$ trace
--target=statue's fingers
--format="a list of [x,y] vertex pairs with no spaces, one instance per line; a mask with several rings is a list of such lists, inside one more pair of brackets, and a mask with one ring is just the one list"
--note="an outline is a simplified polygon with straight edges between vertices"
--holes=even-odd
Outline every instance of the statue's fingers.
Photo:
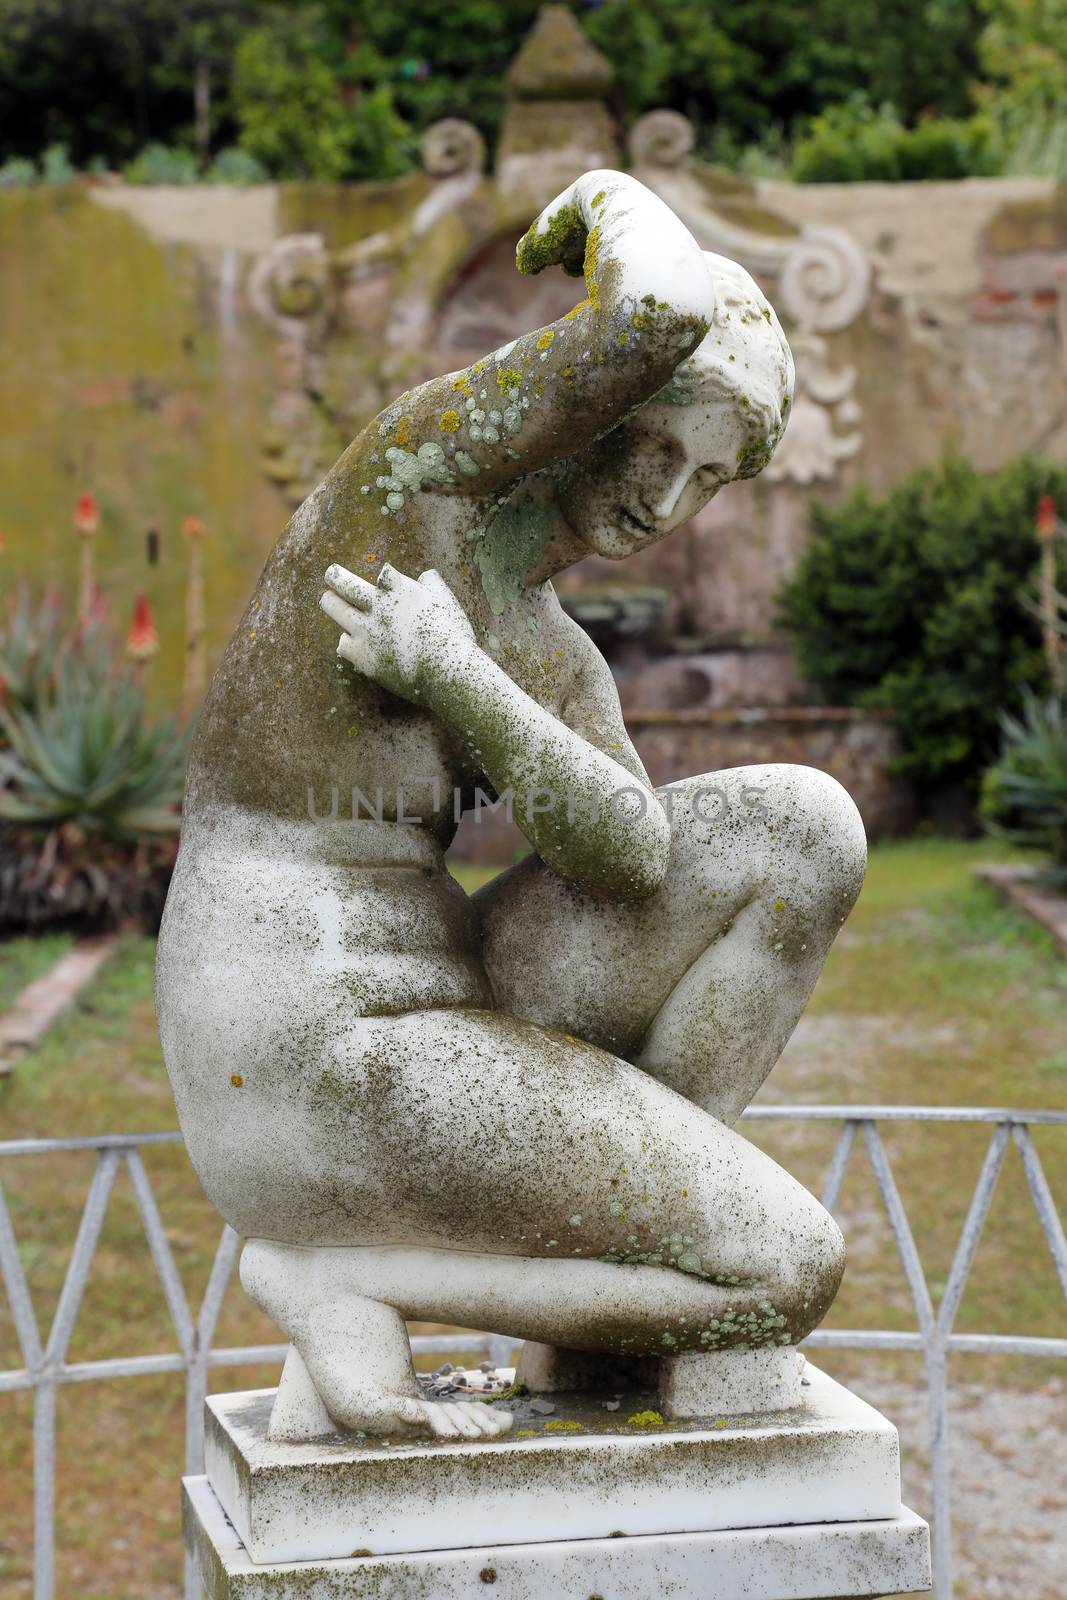
[[326,569],[325,582],[338,594],[361,611],[370,611],[373,602],[374,586],[338,564],[332,564]]
[[373,676],[373,658],[365,632],[362,628],[358,633],[343,633],[337,647],[337,654],[349,662],[359,671],[368,676]]
[[418,580],[419,584],[444,603],[458,604],[455,596],[449,586],[436,569],[427,569],[420,574]]
[[356,632],[365,625],[365,613],[349,604],[334,592],[325,591],[319,600],[320,608],[339,626],[348,633]]
[[450,610],[459,622],[460,620],[470,632],[469,620],[460,602],[448,584],[436,569],[427,569],[419,576],[418,583],[433,596],[436,601]]
[[377,587],[387,592],[400,591],[408,584],[414,581],[387,562],[380,569],[377,580]]

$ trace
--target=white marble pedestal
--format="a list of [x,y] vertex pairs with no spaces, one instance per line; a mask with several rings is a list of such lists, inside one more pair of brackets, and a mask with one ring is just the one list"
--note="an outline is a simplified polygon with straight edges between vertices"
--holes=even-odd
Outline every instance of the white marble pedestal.
[[454,1600],[491,1592],[505,1600],[660,1600],[823,1600],[920,1592],[930,1586],[927,1525],[900,1505],[897,1431],[872,1408],[810,1366],[800,1404],[780,1412],[680,1420],[649,1428],[627,1419],[649,1413],[649,1396],[622,1395],[615,1411],[588,1395],[554,1395],[552,1413],[518,1414],[515,1432],[498,1441],[387,1442],[330,1435],[304,1444],[270,1443],[265,1435],[274,1390],[214,1397],[207,1404],[206,1477],[185,1480],[185,1536],[211,1600]]

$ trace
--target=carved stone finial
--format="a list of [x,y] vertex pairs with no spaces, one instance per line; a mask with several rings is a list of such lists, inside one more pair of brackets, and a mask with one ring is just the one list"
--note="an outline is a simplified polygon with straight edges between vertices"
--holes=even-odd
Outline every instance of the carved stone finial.
[[667,109],[661,109],[647,113],[638,119],[630,133],[629,144],[632,162],[637,166],[676,167],[684,164],[692,151],[695,136],[692,124],[683,114]]
[[536,211],[556,188],[564,186],[584,170],[619,165],[614,119],[603,102],[615,80],[611,64],[588,40],[572,12],[563,5],[543,6],[534,26],[507,73],[509,98],[496,151],[496,188],[513,201],[521,193],[524,207]]
[[800,238],[789,250],[781,269],[780,288],[781,303],[787,317],[805,329],[820,332],[837,331],[849,325],[863,309],[869,296],[871,271],[869,258],[857,243],[844,231],[835,227],[806,227]]
[[535,24],[509,69],[507,79],[512,97],[522,100],[602,100],[611,88],[615,75],[610,62],[587,38],[574,15],[566,5],[543,5]]
[[444,178],[470,172],[480,173],[485,169],[486,147],[482,135],[472,123],[456,118],[446,118],[434,123],[427,128],[421,140],[420,150],[423,167],[433,178]]

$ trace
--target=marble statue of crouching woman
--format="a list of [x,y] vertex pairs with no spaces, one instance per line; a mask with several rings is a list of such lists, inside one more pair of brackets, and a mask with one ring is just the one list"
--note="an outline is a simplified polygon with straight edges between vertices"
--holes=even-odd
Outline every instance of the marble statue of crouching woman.
[[[585,175],[548,207],[518,246],[519,269],[585,271],[586,297],[566,316],[471,365],[403,395],[362,433],[291,521],[230,644],[202,714],[190,771],[181,850],[160,938],[157,1011],[187,1147],[209,1196],[245,1239],[244,1287],[286,1333],[335,1423],[373,1433],[488,1434],[509,1424],[496,1407],[424,1402],[412,1373],[404,1318],[466,1324],[566,1348],[643,1356],[795,1344],[823,1318],[843,1274],[842,1239],[830,1216],[785,1172],[732,1129],[788,1040],[863,879],[866,841],[854,804],[825,773],[785,764],[726,770],[653,790],[627,735],[608,666],[556,601],[552,575],[591,552],[618,559],[668,535],[731,479],[758,473],[778,443],[792,391],[793,362],[774,312],[743,269],[701,251],[677,218],[633,178],[606,170]],[[457,794],[480,788],[506,794],[535,852],[469,900],[444,868]]]

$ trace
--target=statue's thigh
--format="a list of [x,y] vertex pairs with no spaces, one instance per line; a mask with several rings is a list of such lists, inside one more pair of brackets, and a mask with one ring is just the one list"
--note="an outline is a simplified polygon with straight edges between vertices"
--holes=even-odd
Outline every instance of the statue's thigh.
[[631,1060],[651,1022],[683,976],[708,946],[728,931],[736,914],[760,888],[767,858],[766,781],[756,794],[756,777],[765,779],[767,769],[742,768],[685,779],[657,791],[671,808],[672,846],[667,876],[658,893],[640,902],[606,901],[585,893],[563,880],[536,856],[528,857],[474,895],[481,923],[483,958],[499,1009],[573,1033]]
[[[498,1012],[456,1009],[360,1020],[335,1051],[339,1072],[331,1113],[343,1127],[346,1107],[361,1145],[358,1205],[335,1204],[331,1243],[402,1243],[573,1260],[608,1258],[630,1263],[686,1255],[682,1268],[698,1276],[769,1279],[785,1225],[798,1237],[820,1209],[799,1185],[754,1146],[645,1073],[608,1052]],[[341,1198],[352,1166],[343,1159],[331,1175],[330,1193]]]

